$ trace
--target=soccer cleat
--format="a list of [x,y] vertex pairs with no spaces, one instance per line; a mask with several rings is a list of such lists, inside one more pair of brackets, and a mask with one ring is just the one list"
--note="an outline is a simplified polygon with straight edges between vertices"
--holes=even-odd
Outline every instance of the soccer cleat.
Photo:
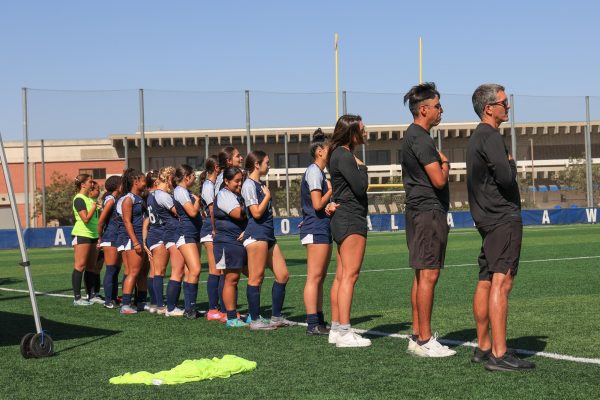
[[165,315],[167,308],[163,306],[164,307],[156,307],[156,314],[159,315]]
[[268,320],[264,319],[263,317],[259,316],[259,318],[250,322],[250,329],[253,330],[273,330],[277,329],[277,326],[272,323]]
[[99,296],[98,295],[91,297],[88,301],[92,304],[103,304],[106,302]]
[[474,350],[473,355],[471,359],[471,362],[476,363],[480,363],[485,362],[489,360],[491,353],[492,355],[491,349],[487,350],[482,350],[478,347],[477,346]]
[[138,311],[129,305],[122,305],[120,309],[120,314],[128,315],[131,314],[137,314]]
[[489,371],[509,371],[530,370],[535,368],[535,364],[526,360],[519,359],[515,354],[510,352],[506,352],[503,356],[497,358],[490,354],[489,359],[485,365],[485,369]]
[[157,312],[157,306],[155,305],[150,304],[148,307],[149,308],[145,308],[149,313],[154,314]]
[[328,328],[324,325],[317,325],[312,328],[307,328],[305,333],[309,336],[328,336],[330,333],[330,329]]
[[226,327],[229,328],[241,328],[249,326],[245,322],[238,318],[234,319],[228,319],[226,322]]
[[407,353],[414,354],[417,350],[418,345],[416,340],[414,340],[413,336],[409,336],[408,342]]
[[[223,317],[223,314],[219,311],[215,309],[216,310],[209,310],[206,315],[206,319],[209,321],[221,321]],[[225,317],[226,319],[226,314]]]
[[448,348],[437,341],[437,334],[436,334],[430,338],[428,342],[422,345],[417,345],[414,353],[416,356],[436,358],[452,356],[456,354],[456,351]]
[[339,334],[336,340],[336,347],[340,348],[361,347],[367,347],[371,345],[371,340],[366,338],[361,337],[360,335],[351,330],[343,334]]
[[117,308],[117,306],[115,302],[113,301],[109,302],[111,303],[106,303],[104,304],[104,308],[109,309],[113,309]]
[[89,301],[82,298],[76,300],[74,300],[73,303],[74,306],[88,306],[94,304]]
[[184,314],[184,310],[180,309],[177,307],[176,307],[171,311],[166,310],[165,315],[167,317],[182,317]]
[[339,337],[339,333],[338,331],[330,330],[328,338],[328,343],[331,344],[336,344],[337,338]]
[[194,309],[189,309],[191,310],[185,310],[183,315],[185,319],[194,320],[200,318],[201,316],[200,312]]
[[283,327],[295,326],[299,324],[298,323],[287,319],[282,315],[278,317],[271,317],[270,323],[278,328]]

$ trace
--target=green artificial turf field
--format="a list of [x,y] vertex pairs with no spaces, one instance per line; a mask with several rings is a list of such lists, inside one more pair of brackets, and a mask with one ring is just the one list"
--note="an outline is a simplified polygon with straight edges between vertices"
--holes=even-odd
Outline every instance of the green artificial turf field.
[[[513,373],[491,373],[469,362],[473,347],[457,346],[457,356],[443,359],[414,358],[405,352],[407,343],[403,335],[410,333],[410,287],[413,274],[407,267],[407,251],[403,232],[370,234],[363,270],[356,288],[352,315],[354,328],[369,330],[374,343],[370,348],[336,349],[323,337],[306,337],[304,327],[292,327],[270,332],[252,332],[246,329],[231,330],[216,322],[166,318],[146,313],[122,317],[117,310],[107,310],[98,305],[76,308],[69,297],[38,295],[43,327],[53,336],[57,355],[47,359],[23,359],[19,352],[19,341],[24,334],[35,330],[24,276],[18,251],[0,251],[0,399],[150,398],[353,399],[426,399],[459,398],[488,399],[600,398],[600,276],[600,226],[526,227],[519,273],[511,296],[508,335],[511,348],[554,354],[556,359],[534,354],[530,359],[538,364],[534,371]],[[474,229],[451,231],[445,267],[437,287],[432,326],[442,339],[471,342],[476,338],[470,305],[479,269],[475,266],[481,239]],[[256,371],[222,379],[170,386],[110,385],[109,378],[128,372],[167,370],[187,359],[219,357],[232,353],[258,363]],[[29,252],[34,282],[37,291],[69,295],[72,255],[71,249],[34,249]],[[279,241],[288,261],[291,277],[287,289],[285,313],[298,322],[304,320],[302,297],[305,269],[305,252],[297,237],[281,237]],[[263,315],[269,316],[271,278],[265,280],[262,291]],[[245,310],[245,281],[240,284],[240,309]],[[201,308],[206,309],[206,288],[202,284],[199,297]],[[326,291],[333,280],[331,274],[326,281]],[[329,273],[336,268],[333,259]]]

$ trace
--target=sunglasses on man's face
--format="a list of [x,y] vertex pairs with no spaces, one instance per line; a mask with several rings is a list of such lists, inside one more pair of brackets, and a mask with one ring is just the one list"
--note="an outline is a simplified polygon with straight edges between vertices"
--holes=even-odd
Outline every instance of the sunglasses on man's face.
[[507,98],[502,101],[499,101],[492,103],[487,104],[490,106],[499,105],[501,105],[504,109],[508,108],[509,105],[508,98]]

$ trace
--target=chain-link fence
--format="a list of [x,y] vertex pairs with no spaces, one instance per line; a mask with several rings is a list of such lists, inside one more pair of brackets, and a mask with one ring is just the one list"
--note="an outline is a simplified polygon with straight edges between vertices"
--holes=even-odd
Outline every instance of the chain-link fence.
[[[106,177],[120,173],[126,165],[146,170],[185,163],[202,170],[207,155],[216,154],[223,146],[236,146],[244,156],[252,149],[262,149],[269,155],[272,170],[266,179],[273,192],[276,215],[300,215],[300,206],[297,191],[302,174],[310,161],[309,147],[314,130],[319,126],[327,133],[332,133],[336,115],[336,96],[334,92],[294,93],[243,90],[215,92],[154,90],[70,91],[26,89],[23,94],[24,130],[28,140],[27,153],[16,145],[9,149],[9,158],[22,166],[21,174],[29,179],[17,180],[16,190],[28,210],[30,226],[43,226],[57,216],[46,215],[42,192],[61,176],[73,179],[78,173],[89,173],[102,184]],[[511,120],[499,127],[508,149],[516,155],[523,204],[527,208],[583,207],[600,204],[600,97],[590,97],[588,113],[585,97],[560,97],[515,95],[512,99]],[[367,127],[368,143],[357,149],[357,156],[367,161],[371,184],[401,183],[400,152],[404,132],[413,119],[403,101],[404,93],[342,92],[338,96],[337,113],[361,114]],[[433,138],[452,163],[450,181],[451,209],[467,209],[466,176],[466,150],[469,137],[479,122],[472,107],[470,94],[442,94],[443,122],[432,130]],[[372,194],[377,213],[379,202],[391,213],[401,210],[400,199],[389,200]],[[589,139],[586,139],[587,125],[586,116],[590,120]],[[28,160],[26,172],[23,161],[26,156]]]

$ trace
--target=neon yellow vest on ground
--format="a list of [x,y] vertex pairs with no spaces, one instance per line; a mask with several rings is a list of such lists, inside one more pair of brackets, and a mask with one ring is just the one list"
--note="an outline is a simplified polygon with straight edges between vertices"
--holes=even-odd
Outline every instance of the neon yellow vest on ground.
[[75,208],[74,203],[77,198],[83,199],[86,205],[86,210],[89,211],[94,203],[95,201],[84,195],[79,193],[74,197],[72,206],[76,222],[75,223],[72,232],[72,236],[80,236],[95,239],[99,238],[98,237],[97,227],[98,223],[98,214],[96,211],[87,224],[83,222],[79,214]]

